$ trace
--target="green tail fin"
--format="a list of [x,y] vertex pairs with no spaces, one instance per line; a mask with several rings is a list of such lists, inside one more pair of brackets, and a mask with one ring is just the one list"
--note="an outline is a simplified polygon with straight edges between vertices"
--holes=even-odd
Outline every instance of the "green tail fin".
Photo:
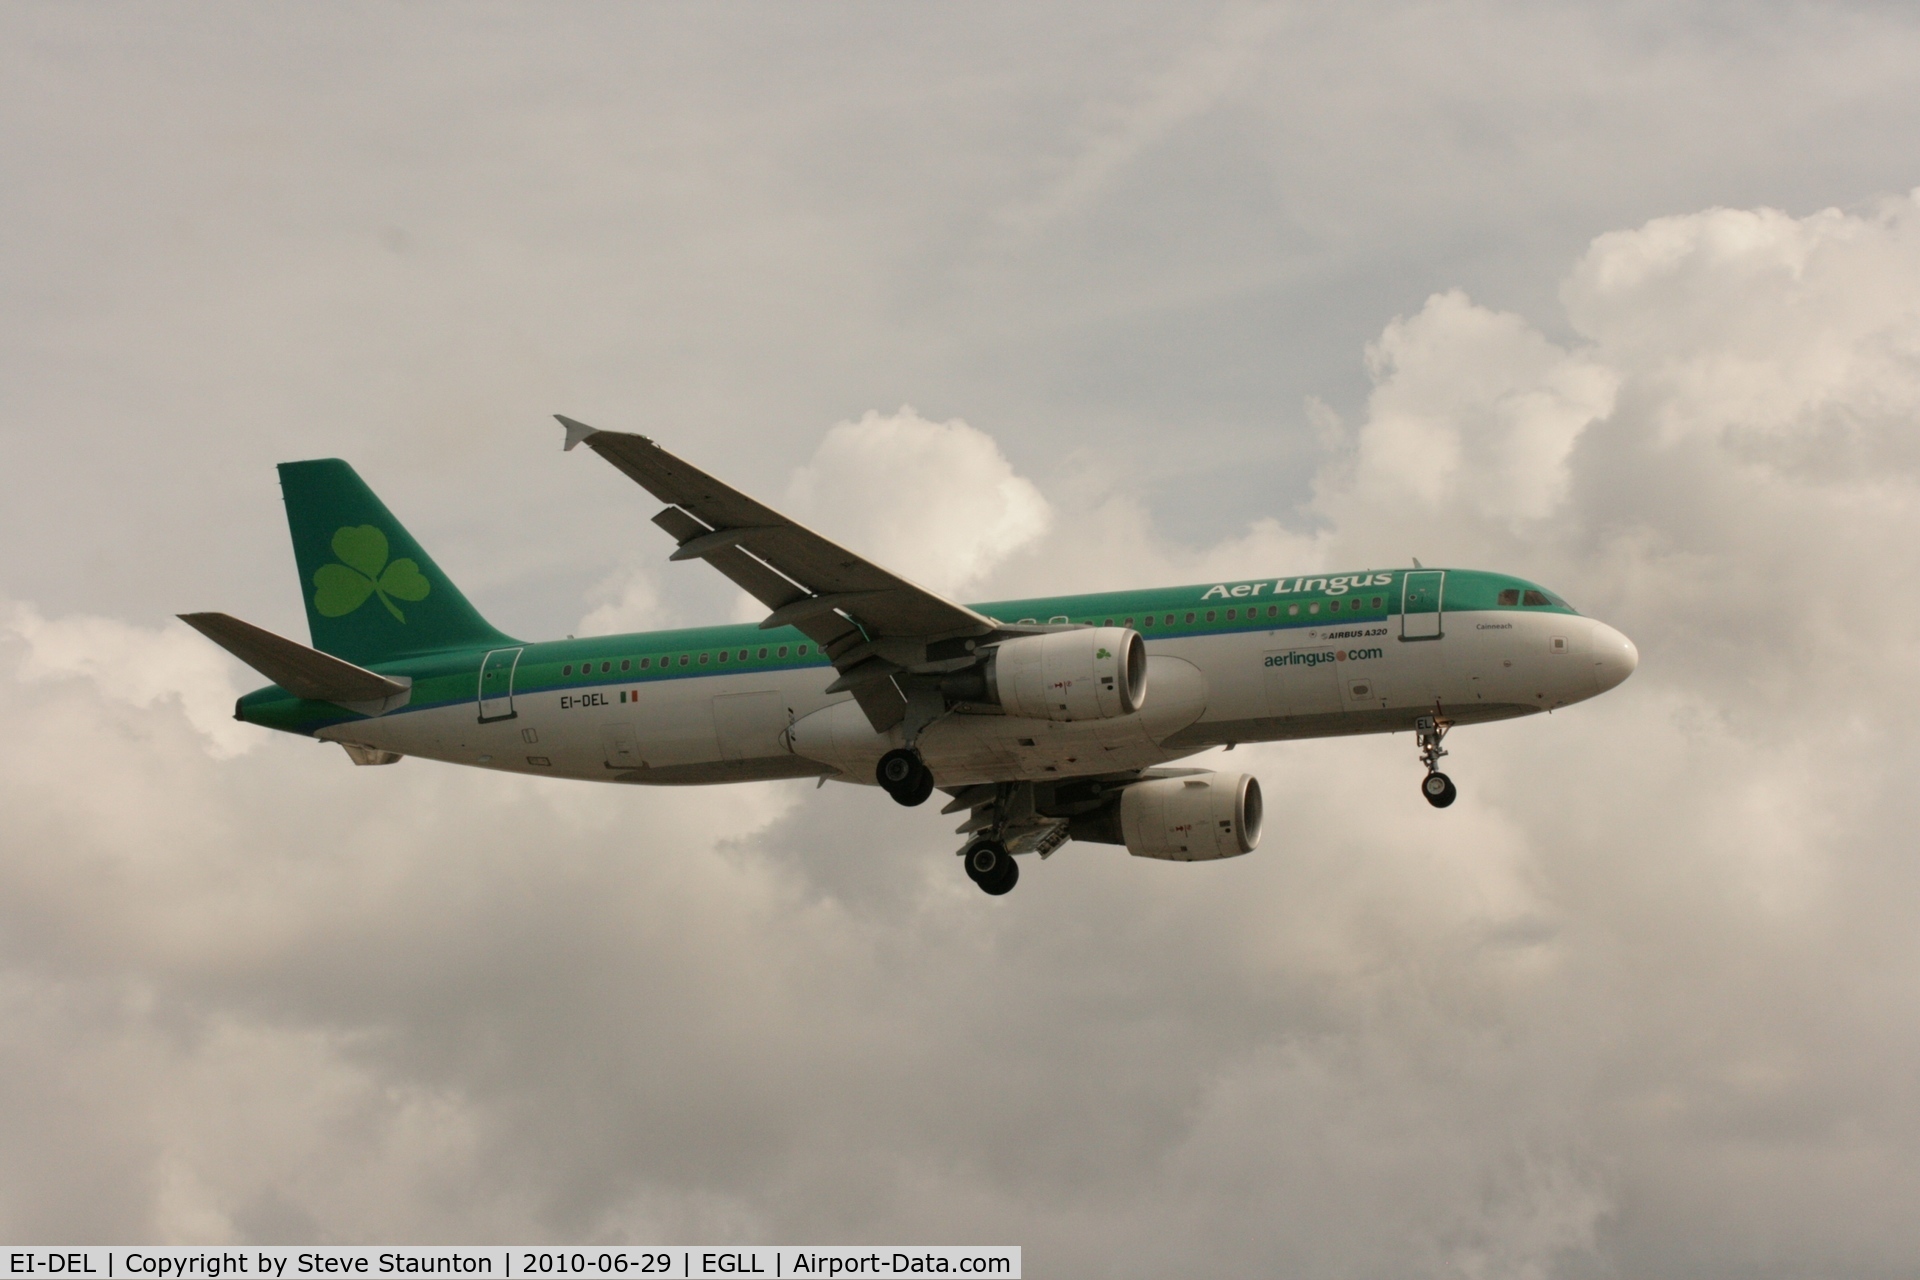
[[278,468],[314,648],[354,663],[367,665],[438,650],[515,643],[487,623],[347,463],[334,458],[280,464]]

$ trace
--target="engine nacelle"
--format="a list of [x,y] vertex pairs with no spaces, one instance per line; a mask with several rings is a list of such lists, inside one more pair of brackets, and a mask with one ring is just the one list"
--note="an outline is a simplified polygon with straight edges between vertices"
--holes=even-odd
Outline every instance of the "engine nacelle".
[[1181,861],[1215,860],[1253,852],[1260,840],[1264,806],[1257,778],[1244,774],[1209,773],[1138,781],[1122,789],[1118,807],[1120,834],[1131,855]]
[[997,645],[977,671],[964,673],[950,683],[953,692],[969,700],[985,701],[1001,707],[1010,715],[1063,722],[1113,718],[1134,713],[1145,701],[1148,664],[1144,641],[1139,634],[1124,626],[1079,629],[1013,638]]

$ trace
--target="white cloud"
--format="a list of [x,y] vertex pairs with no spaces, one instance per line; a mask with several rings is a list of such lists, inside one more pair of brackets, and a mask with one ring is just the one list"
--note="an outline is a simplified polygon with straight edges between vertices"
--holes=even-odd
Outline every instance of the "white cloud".
[[923,418],[909,405],[888,416],[874,411],[830,429],[808,462],[797,471],[786,493],[787,510],[797,519],[932,590],[951,597],[965,594],[1007,557],[1035,542],[1052,524],[1050,504],[1033,482],[1015,473],[992,438],[957,419],[938,424]]
[[1831,208],[1798,220],[1776,210],[1711,210],[1694,215],[1656,219],[1634,232],[1615,232],[1598,238],[1562,288],[1570,320],[1605,361],[1632,371],[1644,396],[1657,406],[1660,444],[1671,445],[1684,436],[1729,437],[1759,460],[1779,458],[1810,481],[1839,470],[1857,477],[1891,467],[1912,474],[1920,458],[1909,423],[1920,398],[1920,368],[1911,291],[1920,275],[1919,193],[1853,216]]
[[1353,473],[1343,484],[1382,505],[1410,499],[1427,509],[1455,504],[1520,527],[1551,513],[1566,499],[1568,459],[1582,431],[1611,413],[1618,380],[1605,365],[1554,346],[1518,316],[1485,311],[1457,292],[1435,295],[1415,317],[1393,321],[1367,355],[1376,386],[1368,404],[1369,420],[1359,436]]
[[[600,601],[582,617],[575,634],[587,636],[607,635],[663,628],[673,625],[673,618],[662,603],[657,570],[649,567],[627,569],[609,577],[596,586],[593,594]],[[662,545],[671,548],[671,543],[662,538]]]
[[48,619],[29,603],[0,601],[6,621],[0,624],[0,642],[11,639],[24,646],[18,673],[27,680],[87,679],[113,700],[142,709],[164,702],[175,703],[188,722],[205,737],[207,749],[218,759],[240,754],[257,745],[259,736],[231,718],[233,705],[240,692],[232,677],[236,664],[184,624],[172,619],[159,629],[135,626],[112,618],[78,615]]

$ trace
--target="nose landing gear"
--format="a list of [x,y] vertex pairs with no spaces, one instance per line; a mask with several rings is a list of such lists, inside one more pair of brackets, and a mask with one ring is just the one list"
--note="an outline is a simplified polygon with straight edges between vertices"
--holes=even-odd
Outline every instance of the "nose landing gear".
[[919,805],[929,798],[934,788],[934,778],[930,770],[916,751],[906,748],[890,750],[881,758],[876,770],[876,780],[899,804],[910,807]]
[[1422,782],[1422,793],[1431,805],[1437,808],[1450,806],[1457,797],[1457,789],[1446,774],[1436,771],[1428,775]]
[[1421,785],[1422,794],[1434,808],[1449,807],[1457,797],[1457,789],[1448,776],[1438,770],[1438,760],[1449,753],[1442,748],[1441,742],[1452,723],[1439,715],[1437,706],[1434,714],[1420,717],[1415,721],[1416,741],[1421,760],[1427,771]]

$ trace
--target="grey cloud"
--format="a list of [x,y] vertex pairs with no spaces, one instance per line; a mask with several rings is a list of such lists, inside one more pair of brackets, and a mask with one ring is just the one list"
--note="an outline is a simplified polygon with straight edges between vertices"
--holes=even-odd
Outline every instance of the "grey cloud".
[[[1914,24],[1898,10],[1521,9],[874,11],[205,10],[196,24],[151,10],[57,6],[1,16],[0,427],[10,450],[0,671],[0,1233],[10,1238],[1007,1240],[1038,1274],[1899,1274],[1911,1263],[1920,1165],[1910,834],[1913,484]],[[483,607],[511,630],[551,635],[584,616],[723,617],[731,590],[663,553],[641,494],[559,444],[550,410],[650,433],[776,499],[833,425],[904,405],[984,431],[1054,511],[1051,528],[986,570],[981,594],[1404,559],[1486,562],[1547,581],[1642,643],[1641,673],[1598,703],[1452,738],[1463,802],[1435,816],[1403,738],[1242,748],[1204,762],[1261,774],[1273,816],[1258,854],[1218,866],[1166,866],[1073,844],[991,902],[956,875],[950,822],[848,787],[645,792],[505,780],[418,762],[357,771],[333,747],[234,733],[218,716],[244,677],[161,626],[174,609],[217,606],[301,634],[271,463],[327,453],[351,457]],[[1366,452],[1404,425],[1457,438],[1460,465],[1423,491]],[[950,536],[894,504],[903,546]],[[885,457],[861,483],[917,491]]]

